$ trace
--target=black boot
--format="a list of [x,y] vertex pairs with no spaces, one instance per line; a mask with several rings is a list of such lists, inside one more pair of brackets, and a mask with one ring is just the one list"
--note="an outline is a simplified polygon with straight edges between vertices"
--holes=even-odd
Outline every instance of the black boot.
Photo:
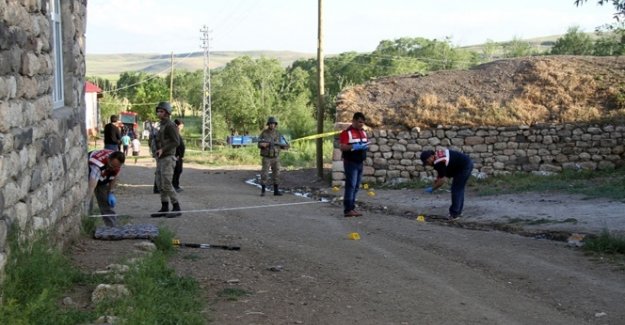
[[266,185],[261,185],[261,192],[260,196],[265,196],[266,189]]
[[182,215],[181,211],[180,205],[177,201],[176,203],[173,203],[173,205],[172,212],[166,215],[167,218],[173,218],[178,217]]
[[151,214],[151,217],[156,218],[160,217],[164,217],[166,216],[168,211],[169,211],[169,203],[167,202],[161,202],[162,206],[160,210],[156,213]]
[[282,196],[282,193],[279,191],[278,186],[277,184],[274,184],[274,196]]

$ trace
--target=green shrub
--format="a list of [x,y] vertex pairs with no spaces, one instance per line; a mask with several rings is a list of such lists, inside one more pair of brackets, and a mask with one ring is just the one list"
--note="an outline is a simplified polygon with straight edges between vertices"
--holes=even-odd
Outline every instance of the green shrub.
[[584,250],[589,251],[610,254],[625,254],[625,236],[614,235],[609,233],[608,231],[603,231],[600,235],[596,237],[592,237],[584,240]]
[[174,251],[173,241],[175,237],[175,233],[169,229],[165,227],[159,227],[159,235],[152,240],[155,245],[157,249],[165,254],[169,254]]
[[100,314],[113,314],[125,320],[126,324],[203,324],[207,321],[201,316],[204,305],[200,295],[199,285],[194,279],[187,277],[178,277],[173,270],[168,267],[165,254],[158,251],[137,264],[125,277],[125,282],[131,294],[119,300],[104,302],[96,307]]
[[79,311],[70,307],[62,308],[58,306],[64,292],[74,284],[83,282],[85,278],[57,249],[50,247],[48,238],[42,233],[38,234],[34,240],[20,244],[15,230],[9,238],[10,254],[5,268],[6,276],[2,284],[3,299],[0,308],[0,324],[79,324],[91,319],[93,315],[87,311]]

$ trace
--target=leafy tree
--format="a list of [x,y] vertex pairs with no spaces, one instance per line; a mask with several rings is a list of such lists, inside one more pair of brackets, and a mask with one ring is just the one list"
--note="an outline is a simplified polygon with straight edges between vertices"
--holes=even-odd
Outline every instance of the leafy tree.
[[608,33],[600,31],[596,32],[600,37],[595,41],[593,50],[593,54],[599,56],[606,56],[625,55],[625,28],[620,28]]
[[106,95],[99,101],[100,105],[100,120],[102,123],[101,128],[110,121],[110,115],[117,115],[124,110],[125,105],[122,100],[115,96],[110,96]]
[[527,56],[534,54],[533,46],[528,42],[521,39],[515,36],[512,40],[503,44],[504,57],[509,58]]
[[110,80],[105,78],[94,76],[88,76],[90,77],[86,77],[86,79],[96,85],[101,89],[104,91],[110,91],[114,90],[115,86]]
[[482,46],[482,55],[484,60],[487,61],[492,61],[497,53],[500,49],[501,45],[494,41],[490,39],[487,39],[486,43]]
[[[625,52],[625,0],[597,0],[598,5],[603,5],[611,3],[614,7],[615,11],[613,18],[615,22],[611,24],[607,24],[597,27],[596,29],[599,34],[603,36],[595,42],[595,46],[594,51],[595,55],[623,55]],[[575,0],[575,5],[580,6],[588,0]]]
[[570,27],[565,35],[557,40],[554,45],[551,49],[550,54],[569,55],[591,55],[593,52],[593,42],[591,38],[586,33],[582,32],[578,26]]
[[[178,114],[183,116],[185,111],[180,108],[184,107],[193,111],[194,115],[201,112],[203,101],[202,90],[203,92],[203,71],[199,70],[194,72],[182,71],[178,72],[174,75],[173,88],[173,95],[174,101],[181,103],[175,106],[180,110]],[[166,76],[166,80],[169,80],[170,76]]]
[[[609,4],[607,3],[612,3],[616,11],[614,14],[613,18],[618,22],[622,22],[624,20],[625,16],[625,0],[599,0],[596,2],[600,5]],[[575,0],[575,2],[574,2],[576,6],[580,6],[584,3],[588,1],[589,0]]]
[[120,78],[117,82],[117,93],[119,98],[127,98],[131,105],[129,110],[138,113],[141,119],[156,119],[155,108],[158,102],[169,99],[168,83],[162,78],[156,75],[150,75],[144,72],[125,72],[120,75]]

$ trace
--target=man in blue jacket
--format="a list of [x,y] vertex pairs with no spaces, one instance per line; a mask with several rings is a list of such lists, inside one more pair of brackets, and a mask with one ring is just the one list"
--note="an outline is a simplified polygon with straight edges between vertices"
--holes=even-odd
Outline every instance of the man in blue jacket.
[[464,197],[465,187],[473,168],[473,163],[469,156],[457,151],[447,149],[443,150],[426,150],[421,153],[420,158],[424,166],[432,166],[437,172],[437,176],[432,186],[425,189],[426,193],[431,193],[442,186],[445,182],[445,178],[453,178],[451,189],[451,195],[452,203],[449,209],[449,220],[455,220],[461,217],[464,203]]

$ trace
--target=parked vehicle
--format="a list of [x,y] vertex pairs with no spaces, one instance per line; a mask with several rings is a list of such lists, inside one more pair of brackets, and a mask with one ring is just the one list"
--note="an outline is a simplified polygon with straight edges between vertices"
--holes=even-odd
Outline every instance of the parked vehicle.
[[123,124],[125,132],[126,130],[131,139],[139,136],[138,129],[138,118],[137,113],[131,112],[121,112],[119,115],[119,119],[122,124]]
[[254,136],[242,135],[244,136],[238,135],[232,135],[227,137],[227,144],[232,146],[235,147],[245,146],[253,144],[258,142],[258,137]]

